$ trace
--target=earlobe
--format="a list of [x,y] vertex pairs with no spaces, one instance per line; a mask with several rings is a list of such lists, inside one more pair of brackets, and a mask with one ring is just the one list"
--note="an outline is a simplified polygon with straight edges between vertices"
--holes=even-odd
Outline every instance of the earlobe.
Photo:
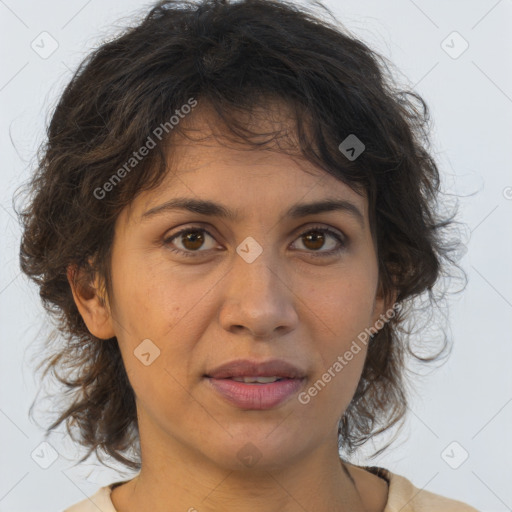
[[102,295],[100,283],[96,273],[93,280],[90,275],[85,274],[84,269],[78,269],[76,265],[69,265],[66,273],[72,292],[75,303],[90,333],[101,339],[108,339],[115,336],[111,314],[106,298]]

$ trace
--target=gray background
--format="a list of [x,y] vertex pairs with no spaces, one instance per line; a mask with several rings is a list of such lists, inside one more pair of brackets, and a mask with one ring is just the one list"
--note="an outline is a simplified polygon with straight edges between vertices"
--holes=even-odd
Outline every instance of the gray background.
[[[418,487],[463,500],[484,511],[512,511],[512,390],[510,321],[512,314],[511,231],[512,201],[511,145],[512,137],[512,0],[428,1],[329,0],[325,2],[348,29],[390,59],[402,71],[407,82],[427,101],[432,111],[434,149],[448,193],[460,196],[460,218],[470,236],[462,263],[470,280],[465,292],[452,300],[450,322],[454,348],[448,363],[418,380],[409,416],[395,444],[383,455],[370,461],[371,445],[361,452],[358,463],[383,466],[407,477]],[[20,273],[18,262],[19,229],[12,208],[11,197],[18,186],[29,176],[48,113],[74,69],[90,48],[113,33],[113,26],[123,27],[122,19],[149,4],[134,0],[27,1],[0,0],[1,65],[0,70],[0,178],[0,219],[2,230],[0,261],[0,347],[0,512],[59,511],[95,492],[98,487],[131,475],[97,467],[91,461],[73,469],[78,452],[62,433],[51,436],[49,441],[60,455],[46,470],[39,465],[52,463],[52,450],[40,445],[44,431],[26,416],[39,387],[31,360],[38,343],[52,329],[39,302],[37,290]],[[458,56],[465,39],[470,47]],[[59,46],[48,56],[53,44]]]

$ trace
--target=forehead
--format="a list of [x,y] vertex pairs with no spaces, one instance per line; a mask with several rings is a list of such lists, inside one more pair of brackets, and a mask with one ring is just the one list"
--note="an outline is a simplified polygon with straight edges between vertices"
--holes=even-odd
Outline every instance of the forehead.
[[190,117],[183,120],[184,135],[178,130],[168,142],[166,153],[167,172],[160,184],[153,189],[139,194],[129,207],[129,219],[137,222],[142,220],[144,213],[172,197],[184,197],[208,200],[221,204],[229,204],[230,212],[235,214],[236,220],[241,220],[244,214],[249,215],[259,208],[271,209],[277,213],[283,211],[283,207],[292,204],[316,201],[327,198],[352,202],[365,216],[367,211],[366,198],[323,169],[306,160],[299,150],[294,138],[295,126],[287,110],[281,104],[272,110],[257,109],[250,117],[241,115],[240,122],[247,121],[247,127],[259,135],[252,140],[269,140],[269,133],[272,137],[270,143],[257,147],[237,140],[219,128],[218,117],[207,108],[197,111]]

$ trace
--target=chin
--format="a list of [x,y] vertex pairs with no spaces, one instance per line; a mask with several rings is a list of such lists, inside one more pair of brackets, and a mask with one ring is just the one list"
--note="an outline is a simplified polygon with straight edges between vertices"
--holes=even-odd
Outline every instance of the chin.
[[[234,435],[227,440],[211,441],[215,450],[209,455],[210,459],[227,470],[234,471],[275,471],[295,463],[295,459],[299,457],[298,446],[304,446],[298,435],[294,435],[288,431],[278,432],[278,427],[272,433],[272,429],[267,430],[259,429],[258,433],[251,432],[244,435]],[[221,446],[222,441],[227,444]]]

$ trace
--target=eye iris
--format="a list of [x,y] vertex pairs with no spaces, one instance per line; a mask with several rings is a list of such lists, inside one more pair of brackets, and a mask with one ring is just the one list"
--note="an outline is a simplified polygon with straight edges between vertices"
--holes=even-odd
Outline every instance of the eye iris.
[[[191,250],[200,248],[204,242],[204,235],[199,231],[191,231],[181,237],[185,248]],[[192,246],[186,244],[191,241]]]
[[304,235],[307,242],[311,242],[313,239],[313,247],[308,247],[315,250],[316,250],[320,249],[323,245],[324,241],[324,234],[320,232],[312,232],[305,235]]

